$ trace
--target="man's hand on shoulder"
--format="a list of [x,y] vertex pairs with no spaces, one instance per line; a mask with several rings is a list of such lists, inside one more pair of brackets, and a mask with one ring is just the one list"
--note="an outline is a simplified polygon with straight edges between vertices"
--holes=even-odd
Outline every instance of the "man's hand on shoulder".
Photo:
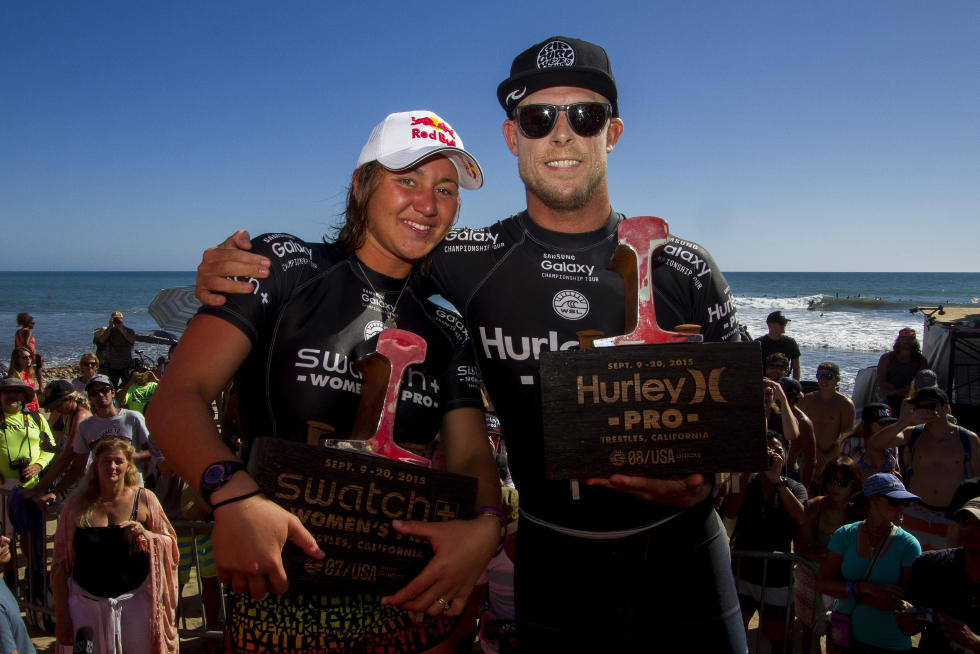
[[609,478],[589,478],[585,483],[590,486],[601,486],[631,495],[639,499],[682,508],[687,508],[697,505],[708,497],[711,492],[712,484],[703,474],[693,474],[686,476],[662,477],[657,478],[620,475],[613,475]]
[[244,294],[253,292],[253,285],[246,281],[236,281],[230,277],[240,277],[262,279],[268,277],[271,261],[266,257],[248,252],[251,248],[249,232],[243,230],[238,230],[217,246],[204,250],[195,283],[195,295],[205,306],[219,306],[224,304],[226,299],[223,294]]

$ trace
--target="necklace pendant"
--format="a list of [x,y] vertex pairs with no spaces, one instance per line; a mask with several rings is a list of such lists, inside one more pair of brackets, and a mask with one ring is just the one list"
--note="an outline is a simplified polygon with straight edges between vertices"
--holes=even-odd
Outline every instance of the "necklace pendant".
[[397,329],[397,324],[394,319],[392,314],[387,314],[384,323],[384,329]]

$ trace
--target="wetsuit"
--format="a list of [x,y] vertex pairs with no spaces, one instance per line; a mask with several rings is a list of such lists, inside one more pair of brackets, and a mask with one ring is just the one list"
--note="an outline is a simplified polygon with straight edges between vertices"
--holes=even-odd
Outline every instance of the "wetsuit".
[[[246,458],[251,440],[262,435],[306,442],[307,420],[331,424],[339,436],[350,433],[359,399],[362,377],[351,365],[361,356],[375,350],[376,336],[382,329],[383,311],[392,313],[398,327],[421,335],[428,345],[424,363],[410,367],[404,376],[395,425],[395,441],[405,446],[423,446],[434,440],[446,411],[467,407],[483,408],[477,372],[467,334],[456,314],[424,300],[414,289],[414,282],[389,278],[361,267],[328,244],[303,242],[288,234],[270,234],[252,239],[252,249],[273,261],[268,280],[253,280],[253,294],[229,296],[225,306],[201,309],[232,324],[249,337],[253,348],[235,377]],[[416,625],[413,613],[380,605],[380,596],[288,593],[255,603],[247,596],[233,594],[226,631],[226,652],[253,652],[271,648],[291,652],[412,652],[430,648],[448,636],[457,622],[452,618],[428,619]]]
[[[577,343],[575,331],[595,328],[610,336],[625,333],[623,278],[606,268],[618,242],[617,229],[623,217],[613,212],[601,230],[571,235],[542,229],[524,212],[484,229],[453,229],[435,255],[431,276],[436,290],[458,307],[473,338],[484,381],[500,418],[512,471],[520,493],[521,516],[516,561],[516,595],[520,648],[529,651],[564,648],[568,651],[640,651],[656,643],[671,652],[675,646],[686,651],[741,652],[747,651],[728,555],[727,539],[709,500],[687,511],[636,499],[624,493],[582,485],[580,501],[572,501],[568,483],[544,481],[538,357],[541,350],[569,349]],[[708,253],[696,244],[673,237],[654,260],[653,281],[658,324],[668,330],[681,323],[698,323],[707,342],[741,339],[731,291]]]

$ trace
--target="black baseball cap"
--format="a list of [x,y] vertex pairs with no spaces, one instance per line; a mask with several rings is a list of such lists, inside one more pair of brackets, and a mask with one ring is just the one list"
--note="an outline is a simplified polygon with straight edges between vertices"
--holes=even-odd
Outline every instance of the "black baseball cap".
[[787,318],[779,311],[774,311],[769,314],[766,319],[766,323],[778,323],[784,325],[791,321]]
[[602,47],[584,40],[562,36],[554,36],[532,46],[518,55],[513,61],[509,78],[500,83],[497,90],[498,100],[509,116],[524,97],[541,89],[559,86],[568,86],[585,88],[601,94],[612,104],[612,116],[618,116],[617,90],[608,55]]
[[941,389],[937,387],[927,387],[918,390],[916,394],[911,400],[914,407],[921,403],[933,401],[943,405],[949,405],[949,399],[946,393]]

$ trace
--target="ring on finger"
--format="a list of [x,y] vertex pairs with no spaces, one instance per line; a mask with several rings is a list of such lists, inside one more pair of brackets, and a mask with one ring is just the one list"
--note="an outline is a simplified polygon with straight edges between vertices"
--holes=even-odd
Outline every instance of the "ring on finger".
[[444,611],[450,609],[452,604],[452,598],[448,601],[442,597],[437,598],[437,602],[442,606]]

